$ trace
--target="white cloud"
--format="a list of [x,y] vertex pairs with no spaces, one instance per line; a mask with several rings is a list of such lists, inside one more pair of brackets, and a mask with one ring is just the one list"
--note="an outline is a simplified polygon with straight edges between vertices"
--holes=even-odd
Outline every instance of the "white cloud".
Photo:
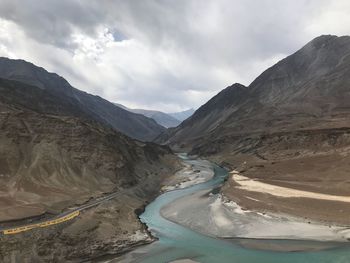
[[349,16],[350,8],[350,1],[346,0],[338,0],[336,1],[329,1],[327,5],[321,6],[321,9],[318,15],[314,17],[310,20],[309,24],[305,25],[305,31],[308,33],[306,34],[315,37],[322,34],[347,35],[350,35],[350,14]]
[[12,38],[11,33],[14,27],[13,23],[9,22],[5,20],[0,19],[0,56],[3,56],[8,57],[14,59],[16,58],[15,54],[10,51],[8,47],[12,41]]
[[104,53],[106,47],[113,45],[114,39],[112,34],[108,28],[103,28],[99,30],[99,31],[96,37],[88,36],[80,33],[76,33],[71,35],[72,41],[76,46],[74,53],[74,59],[81,59],[86,57],[99,61],[99,56]]
[[1,0],[0,8],[0,55],[27,60],[63,76],[77,88],[132,107],[152,108],[167,111],[174,111],[199,106],[222,89],[236,81],[247,85],[264,70],[285,56],[294,52],[311,39],[321,34],[350,34],[350,3],[344,0],[332,1],[316,0],[282,1],[264,0],[260,1],[246,0],[211,0],[207,1],[191,0],[167,1],[121,1],[93,0],[88,4],[74,0],[65,0],[59,1],[47,0],[45,4],[37,0],[20,1],[16,0]]

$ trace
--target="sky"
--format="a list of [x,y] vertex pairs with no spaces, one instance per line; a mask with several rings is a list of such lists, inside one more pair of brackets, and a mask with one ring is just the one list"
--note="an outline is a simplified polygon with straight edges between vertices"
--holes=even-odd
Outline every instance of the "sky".
[[316,37],[323,34],[350,35],[350,1],[346,0],[177,0],[52,0],[0,0],[0,56],[16,59],[24,59],[66,78],[74,87],[133,108],[155,109],[170,112],[199,107],[222,89],[237,82],[248,85],[261,73],[281,59],[291,54]]

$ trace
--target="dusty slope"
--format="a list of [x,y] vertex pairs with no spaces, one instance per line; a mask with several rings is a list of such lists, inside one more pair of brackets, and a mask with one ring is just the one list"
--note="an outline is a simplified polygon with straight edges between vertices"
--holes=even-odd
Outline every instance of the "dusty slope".
[[[44,69],[36,66],[23,60],[13,60],[6,58],[0,58],[0,78],[15,80],[38,87],[43,90],[47,91],[50,95],[56,99],[62,100],[74,104],[74,109],[69,113],[74,113],[76,117],[82,117],[90,119],[112,127],[125,134],[133,138],[145,141],[151,141],[165,129],[152,119],[139,114],[132,113],[119,107],[100,97],[92,95],[74,88],[63,78],[54,73],[49,73]],[[55,110],[55,114],[60,113]]]
[[[74,221],[44,229],[38,229],[13,236],[0,236],[0,262],[11,262],[13,258],[20,262],[73,262],[107,253],[119,253],[130,248],[131,246],[150,241],[135,213],[139,209],[159,191],[163,179],[173,172],[176,166],[176,160],[168,148],[149,143],[143,143],[132,139],[110,128],[93,121],[69,115],[72,110],[78,110],[67,100],[54,100],[45,90],[19,82],[0,79],[0,221],[15,219],[42,214],[54,214],[106,192],[115,191],[122,191],[127,193],[118,198],[83,213]],[[45,113],[46,108],[50,114]]]
[[[350,127],[350,37],[322,36],[311,41],[300,50],[268,69],[246,88],[237,84],[224,90],[202,107],[190,118],[177,128],[169,131],[160,138],[175,148],[189,149],[192,153],[211,158],[232,168],[237,168],[245,176],[278,185],[285,185],[302,190],[340,195],[349,195]],[[345,224],[350,224],[350,219],[346,214],[347,209],[340,202],[326,202],[315,199],[307,200],[300,198],[276,198],[272,196],[237,189],[237,184],[229,180],[224,189],[224,193],[242,205],[251,208],[291,213],[316,219]],[[253,201],[249,197],[260,201]]]

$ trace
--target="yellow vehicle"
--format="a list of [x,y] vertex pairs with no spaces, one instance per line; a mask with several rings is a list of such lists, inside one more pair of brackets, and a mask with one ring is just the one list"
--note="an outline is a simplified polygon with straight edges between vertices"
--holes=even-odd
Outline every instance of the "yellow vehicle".
[[11,234],[15,234],[33,229],[33,228],[46,227],[52,225],[58,224],[72,219],[78,216],[81,213],[78,211],[74,211],[76,212],[73,212],[60,218],[47,221],[35,224],[24,226],[8,229],[7,229],[2,232],[6,235]]

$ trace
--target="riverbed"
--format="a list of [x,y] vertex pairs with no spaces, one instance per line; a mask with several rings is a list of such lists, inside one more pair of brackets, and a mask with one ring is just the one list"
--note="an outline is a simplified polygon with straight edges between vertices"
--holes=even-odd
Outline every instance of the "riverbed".
[[[160,211],[165,207],[175,201],[183,198],[187,198],[187,203],[191,205],[190,199],[193,194],[194,198],[199,192],[205,192],[208,198],[214,198],[220,194],[216,191],[223,183],[228,174],[226,170],[213,164],[214,175],[210,180],[184,188],[166,192],[161,195],[146,207],[145,211],[140,217],[141,221],[146,224],[153,236],[157,237],[159,240],[150,245],[139,248],[117,259],[108,262],[132,262],[157,263],[170,262],[178,260],[192,260],[188,262],[201,262],[205,263],[214,262],[223,263],[227,262],[272,263],[318,262],[325,263],[341,263],[350,262],[350,248],[347,242],[337,242],[310,240],[233,238],[225,239],[209,236],[193,230],[189,227],[185,227],[186,223],[185,218],[182,225],[181,225],[163,217]],[[196,206],[193,210],[188,211],[188,216],[189,224],[193,224],[193,214],[196,213]],[[189,160],[183,156],[184,161],[192,165],[198,162],[200,166],[200,160]],[[207,215],[201,215],[202,218]]]

